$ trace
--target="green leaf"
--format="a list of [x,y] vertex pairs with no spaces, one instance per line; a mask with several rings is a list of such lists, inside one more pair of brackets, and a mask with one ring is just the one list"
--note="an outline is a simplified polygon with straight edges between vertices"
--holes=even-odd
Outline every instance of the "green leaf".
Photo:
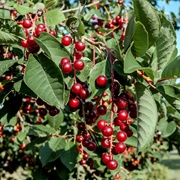
[[143,150],[147,148],[149,146],[153,139],[155,131],[156,125],[158,119],[157,108],[155,101],[151,93],[148,88],[147,88],[142,84],[138,82],[137,82],[135,86],[136,91],[137,95],[138,114],[138,122],[137,126],[138,138],[138,152]]
[[77,163],[77,159],[79,152],[78,154],[77,146],[72,142],[67,142],[63,153],[60,158],[61,158],[62,163],[63,163],[71,172]]
[[180,88],[170,85],[162,85],[158,87],[157,88],[157,89],[171,105],[172,106],[179,112],[180,112]]
[[44,166],[48,163],[51,162],[52,162],[62,155],[64,147],[65,147],[66,143],[64,138],[52,138],[44,144],[45,145],[41,147],[39,153],[40,159],[43,167]]
[[34,125],[30,127],[29,130],[28,135],[33,135],[38,137],[42,137],[47,136],[53,134],[57,133],[56,132],[54,128],[43,125]]
[[89,76],[90,76],[88,81],[89,87],[90,92],[92,92],[91,96],[89,97],[92,98],[96,95],[100,95],[103,91],[109,87],[109,84],[107,83],[106,87],[99,87],[97,86],[95,80],[96,82],[97,77],[100,75],[104,75],[108,78],[112,77],[111,76],[111,73],[110,64],[109,60],[103,60],[105,61],[101,61],[101,62],[96,64],[91,70]]
[[15,91],[19,92],[19,93],[32,97],[37,98],[37,95],[25,84],[23,80],[19,80],[21,81],[18,81],[14,83],[14,87]]
[[138,143],[137,134],[137,130],[135,128],[131,127],[131,128],[133,131],[133,136],[127,138],[127,140],[125,142],[126,145],[130,146],[137,147]]
[[134,16],[132,16],[129,21],[128,25],[127,26],[125,37],[124,44],[124,50],[126,51],[130,45],[132,41],[133,35],[134,37],[135,27],[135,23]]
[[24,81],[29,88],[43,100],[49,104],[57,107],[58,108],[63,108],[64,106],[64,99],[63,101],[65,89],[64,88],[64,84],[62,74],[60,70],[55,64],[54,62],[49,59],[49,58],[42,54],[40,54],[36,57],[30,54],[26,68],[24,76]]
[[50,58],[55,62],[57,66],[59,66],[60,60],[64,57],[70,58],[70,54],[67,51],[62,45],[58,39],[48,33],[41,33],[39,38],[38,36],[38,39],[35,39],[36,42],[41,48],[48,56]]
[[17,60],[0,60],[0,76],[5,72],[12,66],[16,63],[17,63]]
[[124,72],[128,74],[133,72],[141,68],[140,64],[138,63],[132,53],[131,48],[132,47],[130,47],[127,52],[124,60]]
[[[9,11],[10,10],[0,9],[0,18],[5,19],[11,19],[11,17]],[[6,2],[6,4],[7,4],[7,3]]]
[[64,119],[64,115],[62,111],[60,110],[59,114],[55,115],[56,116],[51,116],[48,114],[47,116],[48,124],[55,129],[58,129],[63,121]]
[[25,15],[31,12],[34,12],[34,9],[25,5],[16,4],[13,6],[16,11],[21,15]]
[[132,51],[136,58],[137,57],[142,57],[146,52],[149,46],[149,40],[148,33],[145,28],[143,24],[139,22],[135,22],[135,30],[133,38],[134,43],[132,47]]
[[180,57],[179,55],[176,59],[166,66],[161,75],[162,80],[164,78],[179,78],[180,76],[180,70],[179,66],[180,62]]
[[176,129],[176,123],[173,121],[169,122],[164,118],[163,118],[159,121],[158,126],[158,130],[162,133],[163,137],[167,137],[174,133]]
[[46,9],[56,4],[57,3],[56,0],[46,0],[45,3],[45,7]]
[[85,31],[83,22],[80,20],[79,19],[79,24],[77,30],[80,36],[81,36],[85,35]]
[[174,31],[174,29],[170,21],[166,19],[164,15],[163,15],[161,19],[162,19],[162,26],[160,30],[160,33],[155,45],[155,51],[153,55],[153,57],[157,62],[157,66],[158,70],[160,70],[164,68],[171,60],[171,59],[176,51],[176,35]]
[[21,142],[24,140],[28,132],[26,131],[24,132],[19,132],[17,136],[18,140]]
[[133,0],[135,14],[136,20],[142,23],[145,27],[147,32],[148,32],[149,40],[149,47],[153,45],[158,37],[160,29],[160,21],[158,16],[153,6],[146,0]]
[[45,15],[47,23],[48,26],[52,26],[57,25],[63,21],[65,20],[65,16],[64,15],[60,10],[61,9],[53,9],[48,11],[47,11]]
[[25,33],[23,29],[23,28],[20,27],[15,21],[7,19],[0,19],[1,28],[0,33],[0,44],[13,44],[19,42],[20,39],[25,38]]
[[8,124],[8,120],[9,122],[11,118],[15,116],[19,109],[21,105],[22,101],[22,96],[20,95],[15,96],[15,95],[11,93],[8,97],[8,100],[5,101],[4,104],[3,108],[0,111],[0,122],[5,125]]

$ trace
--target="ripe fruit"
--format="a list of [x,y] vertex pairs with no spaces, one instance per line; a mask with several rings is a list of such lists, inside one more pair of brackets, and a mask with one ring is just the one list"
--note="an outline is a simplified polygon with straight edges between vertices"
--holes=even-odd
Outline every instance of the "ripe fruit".
[[106,76],[102,75],[101,75],[97,77],[96,82],[98,86],[102,87],[106,86],[107,82],[107,80]]
[[123,98],[119,97],[117,98],[116,98],[115,102],[118,108],[122,109],[126,109],[127,105],[127,100]]
[[100,130],[106,126],[107,124],[106,120],[102,119],[103,120],[99,120],[97,123],[97,126],[99,130]]
[[102,128],[102,133],[103,135],[108,137],[112,135],[114,130],[113,129],[111,126],[104,126],[106,127]]
[[120,110],[118,113],[118,118],[122,121],[123,121],[127,120],[128,116],[128,114],[126,110]]
[[102,156],[102,158],[101,158],[103,162],[103,163],[107,164],[112,158],[110,154],[108,153],[103,153]]
[[120,142],[115,145],[115,150],[118,154],[123,153],[126,149],[126,145],[122,142]]
[[70,59],[65,57],[61,59],[60,64],[62,66],[66,63],[71,63]]
[[50,30],[49,33],[50,34],[53,36],[56,36],[56,32],[54,30]]
[[83,131],[86,129],[85,123],[83,122],[79,122],[78,125],[78,130]]
[[82,165],[86,164],[86,160],[82,159],[80,161],[80,165]]
[[87,144],[87,149],[90,151],[94,151],[96,149],[96,145],[93,141],[89,141],[88,146]]
[[77,108],[78,107],[80,103],[79,99],[75,98],[71,98],[69,101],[69,106],[73,108]]
[[105,115],[107,111],[107,107],[104,105],[99,105],[97,108],[97,113],[100,115]]
[[69,63],[64,63],[62,67],[62,71],[67,74],[69,74],[72,70],[72,65]]
[[32,27],[32,24],[30,20],[28,19],[24,19],[22,23],[22,24],[24,28],[28,28]]
[[120,126],[120,129],[123,131],[127,132],[129,129],[129,125],[126,123],[122,122]]
[[117,117],[115,118],[114,119],[114,123],[116,126],[120,126],[123,122]]
[[104,138],[101,140],[101,144],[103,148],[110,148],[110,143],[109,138]]
[[39,113],[41,116],[45,116],[47,114],[47,110],[44,108],[39,108]]
[[79,41],[75,43],[75,47],[77,51],[83,51],[85,48],[85,44],[83,42]]
[[82,89],[82,85],[78,83],[77,83],[73,85],[71,89],[72,92],[76,94],[76,95],[80,93]]
[[27,40],[21,40],[20,45],[25,48],[27,48],[29,46],[27,42]]
[[76,138],[77,142],[81,143],[82,142],[84,138],[81,136],[76,136]]
[[76,60],[74,63],[74,68],[77,70],[82,70],[84,67],[84,62],[83,61],[79,59],[80,60]]
[[111,170],[115,170],[118,166],[118,164],[116,160],[111,160],[107,162],[107,167]]
[[64,36],[61,41],[64,46],[69,46],[72,42],[72,38],[69,36]]
[[33,36],[28,36],[27,38],[27,42],[29,46],[36,44],[36,43]]
[[76,51],[75,53],[76,59],[81,59],[83,55],[81,51]]
[[127,136],[126,132],[123,131],[119,131],[116,135],[117,140],[120,142],[122,142],[126,141],[127,137]]
[[86,88],[82,88],[84,89],[81,89],[79,96],[83,99],[84,99],[88,98],[90,94],[88,89]]

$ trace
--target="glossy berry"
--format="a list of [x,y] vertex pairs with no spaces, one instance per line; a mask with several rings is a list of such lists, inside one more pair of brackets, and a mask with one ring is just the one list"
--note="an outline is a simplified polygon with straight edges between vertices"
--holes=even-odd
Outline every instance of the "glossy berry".
[[104,148],[110,148],[110,142],[109,138],[102,138],[101,142],[101,146]]
[[27,38],[27,42],[29,45],[30,46],[36,44],[36,43],[33,36],[28,36]]
[[59,112],[60,111],[56,108],[52,109],[49,110],[49,115],[52,116],[54,116],[58,114]]
[[120,5],[122,5],[123,4],[123,0],[119,0],[118,3]]
[[115,102],[118,108],[122,109],[126,109],[127,105],[127,100],[123,98],[119,97],[117,98],[116,98]]
[[92,110],[94,106],[93,102],[89,101],[87,102],[86,102],[84,106],[85,110]]
[[98,86],[102,87],[106,86],[107,82],[107,80],[106,76],[102,75],[101,75],[97,77],[96,82]]
[[45,24],[41,23],[40,22],[37,26],[37,28],[40,28],[45,29]]
[[60,64],[62,66],[66,63],[71,63],[70,59],[65,57],[61,59]]
[[81,51],[76,51],[75,54],[77,60],[82,58],[83,55]]
[[126,132],[128,137],[131,137],[133,135],[133,131],[130,129],[129,128]]
[[126,141],[127,137],[127,136],[126,132],[123,131],[119,131],[116,135],[117,140],[120,142],[122,142]]
[[66,74],[69,74],[72,70],[72,65],[69,63],[64,63],[62,67],[62,71]]
[[79,59],[75,61],[74,64],[74,68],[77,70],[82,70],[84,67],[84,62],[81,60]]
[[97,113],[100,115],[105,115],[107,111],[107,107],[104,105],[99,105],[97,108]]
[[86,126],[84,122],[79,122],[78,125],[78,130],[83,131],[86,129]]
[[108,153],[103,153],[101,158],[103,163],[107,164],[112,158],[112,156]]
[[37,37],[41,34],[40,33],[44,32],[44,29],[42,28],[36,28],[35,33]]
[[79,96],[83,99],[84,99],[88,98],[90,94],[88,89],[87,88],[83,88],[80,92]]
[[106,126],[107,124],[106,120],[102,119],[98,121],[97,124],[97,128],[100,130]]
[[80,41],[79,41],[75,43],[75,47],[77,51],[83,51],[85,48],[86,47],[84,43]]
[[106,165],[107,165],[107,168],[111,170],[115,170],[118,166],[118,164],[116,160],[112,160],[108,161]]
[[108,137],[112,135],[114,130],[113,129],[111,126],[104,126],[106,127],[102,128],[102,133],[103,135]]
[[69,106],[73,108],[77,108],[78,107],[80,103],[79,99],[75,98],[71,98],[69,101]]
[[89,155],[88,157],[88,154],[84,153],[83,155],[83,159],[86,159],[84,160],[88,159]]
[[61,41],[64,46],[69,46],[72,42],[72,38],[69,36],[64,36]]
[[56,36],[56,32],[54,30],[50,30],[49,33],[50,34],[53,36]]
[[81,164],[79,165],[83,165],[86,164],[86,160],[82,159],[81,159],[79,163]]
[[25,48],[27,48],[29,46],[27,40],[21,40],[20,45]]
[[82,133],[83,138],[85,139],[89,139],[91,136],[89,132],[90,131],[84,130]]
[[87,139],[83,139],[82,144],[84,147],[87,147],[89,143],[89,140]]
[[128,116],[128,114],[126,110],[120,110],[118,113],[118,118],[122,121],[123,121],[127,120]]
[[84,138],[81,136],[76,136],[76,141],[80,143],[82,142]]
[[47,110],[44,108],[39,108],[39,113],[41,116],[45,116],[47,114]]
[[32,27],[32,24],[30,20],[28,19],[24,19],[22,23],[22,24],[24,28],[28,28]]
[[126,123],[122,122],[120,126],[120,129],[123,131],[127,132],[129,129],[129,125]]
[[90,151],[95,151],[96,147],[96,145],[93,141],[89,141],[88,146],[87,144],[87,149]]
[[120,142],[115,145],[115,150],[118,154],[123,153],[126,149],[126,145],[122,142]]
[[119,126],[123,123],[117,116],[115,119],[114,117],[114,125]]
[[72,92],[76,94],[76,95],[80,93],[82,89],[82,85],[79,83],[77,83],[73,85],[71,89]]

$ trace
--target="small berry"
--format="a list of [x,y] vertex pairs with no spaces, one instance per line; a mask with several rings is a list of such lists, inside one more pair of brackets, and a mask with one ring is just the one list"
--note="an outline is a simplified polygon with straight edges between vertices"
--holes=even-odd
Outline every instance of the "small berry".
[[112,156],[108,153],[103,153],[102,156],[102,158],[101,158],[103,162],[103,163],[107,164],[112,158]]
[[102,87],[106,86],[107,82],[107,80],[106,76],[102,75],[101,75],[97,77],[96,82],[98,86]]
[[79,41],[75,43],[75,47],[77,51],[83,51],[85,48],[86,47],[84,43],[80,41]]
[[97,108],[97,113],[100,115],[105,115],[107,111],[107,107],[104,105],[99,105]]
[[73,108],[77,108],[78,107],[80,103],[79,99],[75,98],[71,98],[69,101],[69,106]]
[[118,166],[118,164],[116,160],[111,160],[107,162],[107,167],[111,170],[115,170]]
[[30,20],[28,19],[24,19],[22,23],[22,24],[24,28],[28,28],[32,27],[32,24]]
[[122,142],[126,141],[127,137],[127,136],[126,132],[123,131],[119,131],[116,135],[117,140],[120,142]]
[[66,63],[71,63],[70,59],[65,57],[61,59],[60,64],[62,66]]
[[98,121],[97,124],[98,129],[100,130],[106,126],[107,124],[106,120],[102,119]]
[[82,85],[79,83],[77,83],[73,85],[71,89],[72,92],[76,94],[76,95],[80,93],[82,89]]
[[102,128],[102,133],[103,135],[108,137],[112,135],[114,130],[113,129],[111,126],[104,126],[106,127]]
[[120,142],[115,145],[115,150],[118,154],[123,153],[126,149],[126,145],[122,142]]
[[81,60],[79,59],[75,61],[74,64],[74,68],[77,70],[82,70],[84,67],[84,62]]
[[64,63],[62,67],[62,71],[67,74],[69,74],[72,70],[72,65],[69,63]]
[[72,38],[69,36],[64,36],[61,41],[64,46],[69,46],[72,42]]
[[102,147],[105,148],[110,148],[110,142],[109,138],[102,138],[101,143]]
[[126,110],[120,110],[118,113],[118,118],[122,121],[123,121],[127,120],[128,116],[128,114]]

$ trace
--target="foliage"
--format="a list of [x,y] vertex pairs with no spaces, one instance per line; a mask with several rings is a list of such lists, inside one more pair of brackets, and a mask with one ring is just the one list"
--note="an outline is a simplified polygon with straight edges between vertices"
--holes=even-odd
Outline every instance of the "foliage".
[[[180,70],[178,66],[180,58],[177,56],[176,37],[173,25],[165,15],[146,0],[132,1],[130,8],[126,8],[123,1],[80,1],[72,3],[65,1],[58,2],[53,0],[41,1],[33,0],[23,4],[10,1],[0,6],[0,20],[2,25],[0,29],[0,136],[1,156],[0,175],[3,176],[5,171],[11,173],[22,168],[28,172],[30,179],[103,179],[117,179],[130,174],[135,178],[134,170],[143,170],[162,158],[164,153],[175,146],[179,148],[180,87],[176,80],[180,77]],[[107,163],[103,155],[107,155]],[[130,148],[134,152],[127,152]]]

